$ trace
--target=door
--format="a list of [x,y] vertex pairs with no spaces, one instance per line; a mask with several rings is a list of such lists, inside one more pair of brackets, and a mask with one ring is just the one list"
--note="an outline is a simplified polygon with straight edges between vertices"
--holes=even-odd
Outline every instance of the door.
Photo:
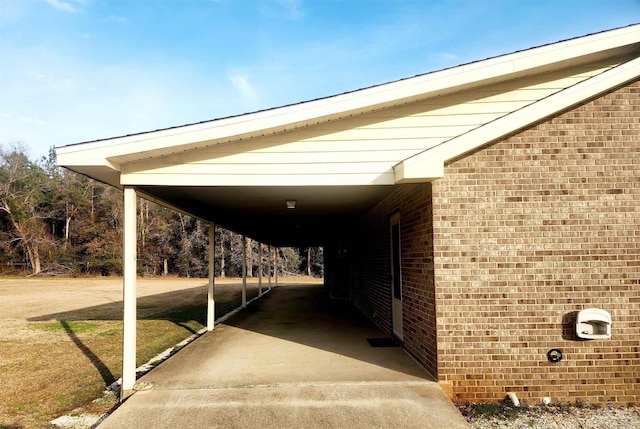
[[400,222],[400,215],[397,213],[390,217],[390,237],[391,241],[390,245],[391,251],[390,253],[392,306],[392,324],[393,332],[399,339],[403,340],[403,316],[402,293],[401,262],[401,245]]

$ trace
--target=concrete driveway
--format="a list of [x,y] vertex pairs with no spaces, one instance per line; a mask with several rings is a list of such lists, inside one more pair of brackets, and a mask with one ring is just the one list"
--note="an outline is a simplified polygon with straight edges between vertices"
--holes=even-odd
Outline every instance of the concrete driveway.
[[469,428],[463,417],[429,375],[399,347],[373,347],[368,340],[384,338],[384,334],[349,304],[328,300],[321,285],[302,285],[277,287],[246,309],[201,337],[139,380],[140,389],[100,424],[99,429],[124,428],[346,428],[351,429],[368,428]]

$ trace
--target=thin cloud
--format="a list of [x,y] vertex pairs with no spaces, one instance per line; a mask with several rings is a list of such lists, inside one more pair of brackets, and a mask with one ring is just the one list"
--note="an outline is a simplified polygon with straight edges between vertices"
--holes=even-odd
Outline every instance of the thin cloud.
[[299,21],[305,17],[305,9],[304,11],[302,0],[272,0],[267,2],[256,2],[258,6],[257,11],[265,17],[271,19],[280,19],[295,21]]
[[302,0],[277,0],[277,4],[284,8],[287,16],[291,19],[296,20],[302,19],[305,15],[302,6]]
[[459,57],[456,55],[452,53],[446,52],[442,53],[441,54],[441,55],[444,59],[449,60],[458,60]]
[[68,12],[75,13],[79,11],[80,10],[73,5],[73,4],[59,0],[44,0],[45,2],[56,9]]
[[111,15],[108,17],[108,21],[116,23],[122,25],[131,25],[131,21],[127,18],[121,16]]
[[250,79],[248,75],[241,73],[232,73],[228,75],[228,77],[234,87],[238,90],[245,100],[252,102],[255,102],[258,98],[257,93],[253,86],[250,82]]
[[48,122],[39,119],[28,117],[20,116],[22,117],[18,117],[19,120],[26,123],[30,124],[41,125],[46,125],[47,123]]

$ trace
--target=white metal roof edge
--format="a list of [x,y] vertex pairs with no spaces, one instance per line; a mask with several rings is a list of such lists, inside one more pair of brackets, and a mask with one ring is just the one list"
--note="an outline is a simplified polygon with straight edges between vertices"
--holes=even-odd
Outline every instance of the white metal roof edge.
[[155,151],[174,147],[180,152],[179,146],[260,132],[284,131],[283,127],[293,124],[315,123],[322,118],[331,118],[352,112],[373,110],[373,106],[378,106],[409,98],[455,90],[455,88],[492,78],[511,75],[547,65],[617,48],[640,42],[640,23],[525,50],[368,88],[320,99],[248,114],[144,133],[64,146],[56,148],[56,154],[60,165],[71,165],[84,164],[89,160]]
[[640,57],[638,57],[532,104],[502,117],[404,160],[394,166],[395,183],[404,183],[428,181],[439,178],[444,176],[444,164],[448,161],[456,158],[526,127],[597,96],[605,92],[640,78]]

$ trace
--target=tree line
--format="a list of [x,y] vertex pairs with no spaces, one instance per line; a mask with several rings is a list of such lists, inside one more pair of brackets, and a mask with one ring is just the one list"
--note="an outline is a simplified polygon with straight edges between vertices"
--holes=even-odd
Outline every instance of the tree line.
[[[47,157],[32,161],[23,146],[13,145],[9,147],[0,146],[0,274],[24,272],[43,275],[122,275],[123,204],[122,191],[56,165],[53,149]],[[144,276],[176,275],[186,277],[208,277],[209,223],[139,198],[137,229],[138,251],[138,273]],[[243,241],[241,235],[216,226],[215,241],[215,273],[221,277],[242,276]],[[280,274],[323,276],[323,248],[281,248],[277,249]],[[246,238],[247,276],[256,275],[261,245],[264,264],[268,258],[267,246]]]

